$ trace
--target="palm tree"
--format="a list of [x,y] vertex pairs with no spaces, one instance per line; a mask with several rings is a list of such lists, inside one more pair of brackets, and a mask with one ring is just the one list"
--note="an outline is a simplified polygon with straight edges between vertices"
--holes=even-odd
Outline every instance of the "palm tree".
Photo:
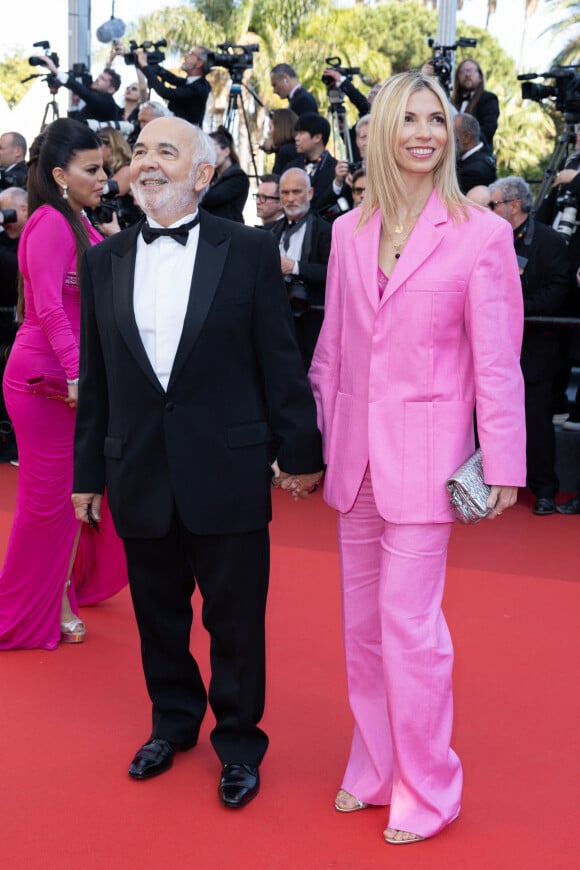
[[553,60],[553,65],[566,65],[580,62],[580,3],[573,0],[544,0],[546,8],[554,14],[561,13],[561,19],[550,25],[543,33],[550,33],[555,37],[566,35],[566,40]]

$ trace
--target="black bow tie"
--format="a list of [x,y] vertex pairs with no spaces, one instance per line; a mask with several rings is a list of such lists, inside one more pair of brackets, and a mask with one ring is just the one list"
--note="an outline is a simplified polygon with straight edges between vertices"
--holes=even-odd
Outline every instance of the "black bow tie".
[[149,244],[159,237],[166,236],[170,236],[181,245],[186,246],[188,239],[189,231],[199,223],[199,214],[191,221],[173,228],[155,228],[151,227],[146,223],[144,223],[141,230],[144,241]]

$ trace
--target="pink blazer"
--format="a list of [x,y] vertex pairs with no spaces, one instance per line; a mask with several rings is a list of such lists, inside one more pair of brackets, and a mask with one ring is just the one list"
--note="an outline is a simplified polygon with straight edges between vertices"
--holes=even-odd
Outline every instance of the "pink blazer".
[[340,512],[350,511],[369,462],[378,510],[387,521],[402,523],[452,522],[445,481],[474,450],[473,415],[475,403],[486,478],[488,484],[525,486],[525,440],[524,389],[519,360],[523,326],[522,293],[510,224],[489,212],[470,208],[470,220],[453,222],[435,190],[422,212],[380,300],[377,276],[381,219],[379,212],[357,232],[358,209],[335,221],[328,273],[324,321],[310,371],[327,465],[325,500]]

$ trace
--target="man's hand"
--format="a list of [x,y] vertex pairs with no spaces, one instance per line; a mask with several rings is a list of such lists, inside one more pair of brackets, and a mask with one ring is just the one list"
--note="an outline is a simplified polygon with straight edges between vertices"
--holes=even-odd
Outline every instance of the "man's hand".
[[283,275],[293,275],[293,269],[295,265],[296,261],[290,258],[285,256],[281,256],[281,269]]
[[339,85],[343,79],[343,75],[337,70],[333,68],[328,68],[323,71],[323,76],[333,79],[336,84]]
[[337,187],[341,187],[344,183],[349,172],[349,164],[347,160],[339,160],[335,167],[335,183]]
[[323,478],[324,471],[308,474],[289,474],[278,468],[277,463],[273,467],[276,475],[272,480],[272,485],[277,488],[278,487],[290,492],[295,500],[299,498],[304,499],[317,490],[319,482]]
[[97,523],[101,521],[101,508],[103,496],[97,493],[73,493],[71,497],[75,513],[76,519],[82,522],[89,523],[91,518]]

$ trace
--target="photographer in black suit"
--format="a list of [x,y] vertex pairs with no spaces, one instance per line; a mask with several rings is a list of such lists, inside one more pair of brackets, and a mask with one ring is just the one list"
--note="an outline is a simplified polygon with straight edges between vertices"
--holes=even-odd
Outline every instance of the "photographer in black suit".
[[146,53],[143,49],[136,52],[137,62],[151,88],[160,96],[168,101],[168,108],[175,116],[197,125],[202,126],[207,100],[211,90],[211,86],[205,77],[209,70],[207,49],[201,46],[196,46],[185,53],[181,68],[187,75],[183,77],[177,76],[157,64],[148,66]]
[[312,305],[324,306],[327,268],[331,244],[331,225],[310,211],[313,191],[309,175],[302,168],[290,168],[281,175],[279,188],[280,202],[286,216],[271,228],[279,243],[282,272],[286,286],[294,319],[296,336],[306,371],[308,371],[323,319],[323,311],[310,309]]
[[[529,186],[521,177],[511,176],[497,180],[490,188],[490,206],[495,213],[509,222],[514,230],[514,244],[520,268],[525,316],[544,315],[563,315],[569,300],[570,289],[569,252],[563,237],[553,229],[537,222],[531,213],[533,200]],[[541,516],[552,514],[556,511],[555,498],[560,484],[555,471],[555,438],[552,415],[553,386],[559,363],[559,343],[557,327],[542,323],[525,323],[524,330],[521,363],[525,386],[527,486],[536,496],[534,513]]]
[[0,135],[0,191],[13,187],[26,188],[27,167],[25,160],[27,149],[26,139],[18,132],[11,131]]
[[[60,73],[50,56],[42,56],[40,60],[56,78],[58,82],[73,92],[72,105],[68,115],[80,121],[95,120],[101,122],[117,121],[121,118],[122,110],[115,101],[113,97],[120,87],[121,79],[118,73],[110,67],[105,68],[89,86],[81,82],[69,72]],[[75,107],[81,99],[85,105],[79,109]]]
[[457,67],[455,73],[451,102],[458,112],[470,114],[478,120],[485,149],[493,153],[493,138],[497,129],[500,111],[498,97],[492,92],[485,90],[485,81],[483,72],[479,64],[471,58],[464,58]]

